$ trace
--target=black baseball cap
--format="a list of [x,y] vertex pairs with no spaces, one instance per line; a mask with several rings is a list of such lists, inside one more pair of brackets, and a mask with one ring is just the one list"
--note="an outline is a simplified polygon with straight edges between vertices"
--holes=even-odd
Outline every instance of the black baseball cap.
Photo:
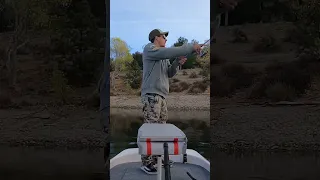
[[170,32],[164,32],[159,29],[156,29],[152,30],[149,34],[149,41],[150,41],[156,37],[157,36],[161,35],[165,35],[167,37],[169,33]]

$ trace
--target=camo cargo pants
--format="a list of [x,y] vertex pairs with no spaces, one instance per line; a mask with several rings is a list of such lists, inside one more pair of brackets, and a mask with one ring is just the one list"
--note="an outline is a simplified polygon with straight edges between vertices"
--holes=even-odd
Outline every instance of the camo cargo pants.
[[[163,97],[156,94],[149,94],[142,96],[143,111],[144,123],[166,123],[168,116],[167,104],[165,99]],[[149,156],[143,155],[141,156],[142,164],[144,165],[148,165],[152,163],[154,166],[157,162],[157,157],[155,156]]]

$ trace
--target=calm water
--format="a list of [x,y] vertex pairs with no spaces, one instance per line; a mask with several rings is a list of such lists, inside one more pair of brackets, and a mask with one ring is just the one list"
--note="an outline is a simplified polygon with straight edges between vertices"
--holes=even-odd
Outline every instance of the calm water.
[[[110,152],[111,158],[123,150],[127,148],[136,148],[137,146],[136,142],[137,134],[138,130],[143,123],[143,120],[138,116],[127,116],[122,114],[121,116],[117,115],[111,116],[111,142],[110,146],[111,146]],[[201,154],[209,160],[211,155],[210,152],[210,133],[209,118],[195,119],[185,119],[183,120],[178,118],[174,119],[178,115],[172,115],[173,113],[171,112],[172,117],[168,123],[172,123],[182,130],[187,135],[188,139],[188,149],[193,149],[197,151]]]
[[[210,159],[212,170],[212,179],[223,180],[320,180],[320,158],[315,154],[300,154],[278,153],[257,153],[244,155],[242,154],[228,154],[217,151],[213,151],[209,144],[210,138],[209,113],[203,112],[192,112],[169,112],[169,123],[175,124],[179,128],[184,131],[188,138],[188,148],[193,149],[202,154],[205,158]],[[116,110],[112,110],[118,115],[112,115],[111,118],[111,135],[111,156],[113,156],[127,148],[137,147],[136,142],[137,130],[142,124],[141,112],[137,111],[134,113],[121,110],[121,116]]]
[[[189,141],[188,148],[196,150],[211,161],[212,171],[212,179],[223,180],[320,180],[320,159],[318,155],[314,154],[258,153],[245,155],[241,154],[227,154],[211,150],[209,145],[210,137],[209,117],[207,112],[180,112],[178,113],[170,112],[168,117],[171,117],[169,122],[174,124],[185,132]],[[90,179],[103,179],[105,171],[103,164],[103,150],[69,150],[37,149],[30,147],[0,147],[0,180],[13,179],[39,179],[43,180],[64,179]],[[140,112],[136,111],[137,115],[133,115],[129,111],[122,111],[121,115],[112,114],[111,119],[111,141],[111,157],[126,148],[135,147],[137,131],[142,124],[142,120],[139,116]]]
[[106,178],[106,172],[104,168],[103,153],[103,149],[91,150],[74,150],[52,149],[42,149],[30,147],[10,147],[0,146],[0,180],[21,180],[25,179],[44,180],[71,180],[75,179],[80,180],[102,180]]
[[212,156],[211,167],[212,170],[211,175],[211,179],[228,180],[320,180],[320,159],[317,154],[305,154],[275,153],[259,153],[244,155],[227,154],[219,152],[215,152]]

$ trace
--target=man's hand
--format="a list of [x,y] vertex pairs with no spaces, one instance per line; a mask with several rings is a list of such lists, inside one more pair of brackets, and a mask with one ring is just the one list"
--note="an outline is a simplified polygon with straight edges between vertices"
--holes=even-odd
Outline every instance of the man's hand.
[[201,50],[201,46],[198,44],[194,44],[193,47],[194,51],[198,54],[200,54]]
[[187,58],[184,56],[180,57],[179,58],[179,64],[182,65],[187,61]]
[[220,4],[222,7],[223,8],[227,10],[232,10],[236,8],[234,7],[236,7],[238,3],[237,0],[220,0]]

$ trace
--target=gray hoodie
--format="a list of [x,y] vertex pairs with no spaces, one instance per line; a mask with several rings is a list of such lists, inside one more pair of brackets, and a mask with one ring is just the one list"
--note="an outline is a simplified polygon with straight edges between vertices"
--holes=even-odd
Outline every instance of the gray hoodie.
[[179,65],[179,59],[176,59],[171,65],[169,59],[187,55],[193,52],[193,44],[185,44],[179,47],[172,47],[168,48],[164,47],[156,47],[153,43],[149,43],[144,47],[143,54],[143,77],[141,95],[142,96],[148,93],[152,93],[160,95],[165,98],[169,93],[169,78],[173,77],[177,72],[177,68]]

